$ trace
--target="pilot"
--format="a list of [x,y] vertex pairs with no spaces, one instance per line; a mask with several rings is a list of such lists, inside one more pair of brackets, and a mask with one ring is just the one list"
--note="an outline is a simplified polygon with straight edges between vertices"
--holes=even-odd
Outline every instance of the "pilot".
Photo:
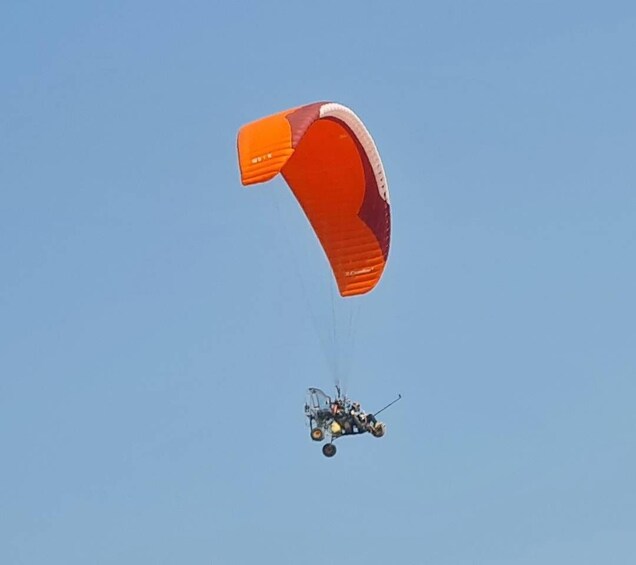
[[368,432],[372,432],[377,423],[377,421],[373,414],[366,414],[361,408],[360,404],[357,402],[353,402],[350,414],[359,433],[366,431]]
[[357,402],[352,402],[351,407],[349,411],[349,413],[354,419],[359,418],[362,413],[362,411],[359,403]]
[[334,417],[337,417],[341,415],[344,411],[344,406],[342,405],[342,401],[339,399],[335,399],[331,404],[331,411]]
[[350,415],[346,412],[345,405],[341,399],[337,399],[332,402],[331,406],[331,410],[333,415],[334,420],[341,426],[345,435],[353,433],[352,422]]
[[349,414],[356,429],[358,433],[366,432],[366,416],[362,410],[360,404],[357,402],[353,402],[350,409]]

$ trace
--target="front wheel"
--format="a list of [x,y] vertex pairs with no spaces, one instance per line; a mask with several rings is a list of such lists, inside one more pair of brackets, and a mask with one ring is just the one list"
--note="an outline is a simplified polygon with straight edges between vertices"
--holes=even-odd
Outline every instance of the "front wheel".
[[386,428],[385,424],[378,422],[372,427],[371,428],[371,432],[374,437],[379,438],[384,436],[386,431]]
[[333,443],[328,443],[323,446],[322,450],[323,454],[327,457],[333,457],[336,453],[336,447]]
[[313,428],[310,433],[312,440],[317,441],[322,441],[324,438],[324,433],[322,429],[318,428]]

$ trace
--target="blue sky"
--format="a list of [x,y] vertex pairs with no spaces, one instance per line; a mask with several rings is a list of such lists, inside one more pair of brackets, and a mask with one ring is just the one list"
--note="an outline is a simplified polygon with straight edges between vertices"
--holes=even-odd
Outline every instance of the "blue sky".
[[[364,563],[529,565],[627,563],[636,562],[636,350],[636,182],[636,9],[631,2],[286,2],[250,3],[190,2],[7,2],[0,9],[0,471],[0,563],[11,565],[321,563],[332,560]],[[245,190],[240,185],[234,140],[239,126],[260,116],[320,99],[348,105],[365,121],[382,154],[391,193],[394,237],[384,280],[359,305],[346,379],[349,392],[371,410],[402,392],[403,400],[386,413],[387,437],[342,440],[336,457],[328,461],[310,440],[301,414],[306,386],[331,387],[332,374],[319,337],[328,327],[329,296],[302,282],[325,270],[318,247],[281,180]]]

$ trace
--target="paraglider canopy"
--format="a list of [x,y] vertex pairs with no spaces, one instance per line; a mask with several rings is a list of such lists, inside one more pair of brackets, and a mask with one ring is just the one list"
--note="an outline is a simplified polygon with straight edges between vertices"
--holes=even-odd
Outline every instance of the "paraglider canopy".
[[281,173],[304,211],[324,250],[334,275],[341,297],[354,296],[368,292],[376,286],[382,276],[388,258],[391,222],[388,189],[381,159],[374,142],[361,120],[347,107],[334,103],[319,102],[284,111],[258,120],[242,127],[239,131],[237,145],[242,184],[251,185],[267,181]]

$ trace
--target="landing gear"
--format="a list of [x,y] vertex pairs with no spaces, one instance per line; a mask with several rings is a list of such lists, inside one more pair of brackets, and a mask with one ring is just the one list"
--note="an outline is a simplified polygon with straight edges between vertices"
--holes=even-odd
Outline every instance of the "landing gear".
[[310,433],[312,440],[317,441],[322,441],[324,438],[324,433],[322,429],[318,428],[313,428]]
[[377,422],[376,421],[376,425],[371,426],[370,430],[373,436],[377,438],[383,437],[385,435],[386,427],[383,423]]
[[323,454],[327,457],[333,457],[336,453],[336,446],[332,443],[328,443],[323,446],[322,450]]

